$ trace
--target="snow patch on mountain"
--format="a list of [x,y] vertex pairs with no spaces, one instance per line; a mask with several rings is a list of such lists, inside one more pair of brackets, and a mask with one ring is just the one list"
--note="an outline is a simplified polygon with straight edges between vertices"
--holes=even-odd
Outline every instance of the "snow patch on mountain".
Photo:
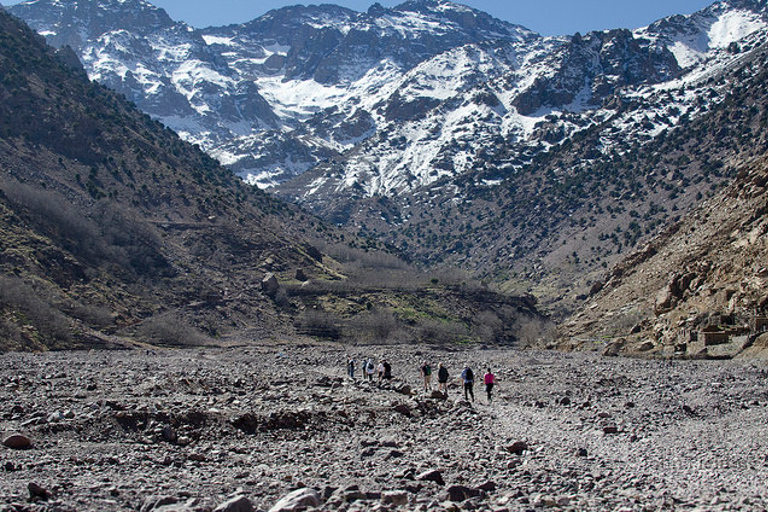
[[708,35],[710,48],[725,48],[729,45],[742,39],[759,30],[765,29],[768,25],[764,19],[755,13],[747,11],[725,12],[710,28]]

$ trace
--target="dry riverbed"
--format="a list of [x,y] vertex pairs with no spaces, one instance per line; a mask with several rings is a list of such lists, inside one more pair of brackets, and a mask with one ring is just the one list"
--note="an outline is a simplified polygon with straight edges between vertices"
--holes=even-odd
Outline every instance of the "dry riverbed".
[[[651,361],[604,358],[597,355],[505,350],[446,351],[404,346],[342,347],[335,345],[264,345],[245,348],[168,351],[75,352],[0,355],[0,431],[7,446],[0,446],[0,511],[92,511],[125,510],[168,512],[324,509],[328,510],[764,510],[768,509],[768,367],[765,362]],[[394,382],[380,386],[346,378],[345,356],[387,358],[393,365]],[[475,387],[475,403],[464,402],[456,382],[464,363],[472,364],[478,379],[489,365],[499,378],[493,404],[487,404],[479,382]],[[452,386],[446,399],[423,391],[417,368],[424,359],[450,368]],[[292,500],[277,502],[297,490]]]

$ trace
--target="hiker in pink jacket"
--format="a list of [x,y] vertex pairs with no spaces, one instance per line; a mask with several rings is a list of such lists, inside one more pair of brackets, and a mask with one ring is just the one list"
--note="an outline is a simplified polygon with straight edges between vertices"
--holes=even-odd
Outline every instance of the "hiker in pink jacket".
[[492,390],[496,382],[496,376],[492,373],[490,368],[488,368],[486,373],[484,376],[484,381],[486,394],[488,403],[490,404],[492,400]]

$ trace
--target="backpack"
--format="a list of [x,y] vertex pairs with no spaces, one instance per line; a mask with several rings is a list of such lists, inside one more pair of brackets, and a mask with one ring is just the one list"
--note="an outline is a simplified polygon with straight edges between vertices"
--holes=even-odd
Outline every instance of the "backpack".
[[443,382],[447,382],[447,381],[449,377],[448,371],[445,367],[441,367],[438,372],[438,379]]
[[473,383],[474,379],[474,375],[472,369],[468,367],[465,371],[465,381],[469,382],[472,381]]

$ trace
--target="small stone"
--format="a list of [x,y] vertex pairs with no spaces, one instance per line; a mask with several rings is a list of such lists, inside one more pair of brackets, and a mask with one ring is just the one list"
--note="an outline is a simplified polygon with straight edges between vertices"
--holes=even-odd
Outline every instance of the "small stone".
[[48,501],[51,497],[51,493],[36,483],[31,481],[28,485],[28,490],[30,494],[30,501]]
[[279,282],[276,277],[273,273],[267,273],[261,282],[261,287],[264,294],[270,297],[276,296],[280,288]]
[[28,449],[32,447],[32,443],[31,439],[23,435],[19,434],[15,434],[8,437],[3,441],[3,445],[11,449],[20,450]]
[[174,429],[169,426],[165,426],[162,430],[162,436],[164,440],[171,443],[175,443],[177,439],[177,435]]
[[408,417],[412,416],[412,413],[410,408],[405,404],[399,404],[393,407],[393,409],[397,412],[403,415]]
[[416,480],[421,481],[431,481],[441,486],[445,485],[445,482],[443,478],[441,473],[437,470],[430,470],[420,474],[416,476]]
[[140,512],[148,512],[156,510],[166,506],[174,505],[180,502],[177,498],[170,496],[148,496],[143,502],[140,508]]
[[58,423],[64,420],[65,418],[64,414],[60,412],[56,412],[49,414],[47,417],[47,422],[50,423]]
[[491,481],[487,481],[477,487],[477,489],[478,489],[485,492],[493,492],[496,490],[497,486],[496,482]]
[[482,492],[477,489],[473,489],[465,486],[459,485],[454,485],[449,487],[446,491],[451,502],[462,502],[471,498],[482,495]]
[[517,441],[510,445],[506,448],[509,452],[517,455],[521,455],[530,448],[529,447],[528,443],[524,441]]
[[281,499],[268,512],[299,512],[307,509],[311,507],[319,507],[321,500],[318,491],[308,488],[303,488],[292,492]]
[[409,501],[409,497],[407,492],[403,491],[384,491],[381,496],[381,502],[384,504],[390,504],[396,506],[403,506],[407,505]]

